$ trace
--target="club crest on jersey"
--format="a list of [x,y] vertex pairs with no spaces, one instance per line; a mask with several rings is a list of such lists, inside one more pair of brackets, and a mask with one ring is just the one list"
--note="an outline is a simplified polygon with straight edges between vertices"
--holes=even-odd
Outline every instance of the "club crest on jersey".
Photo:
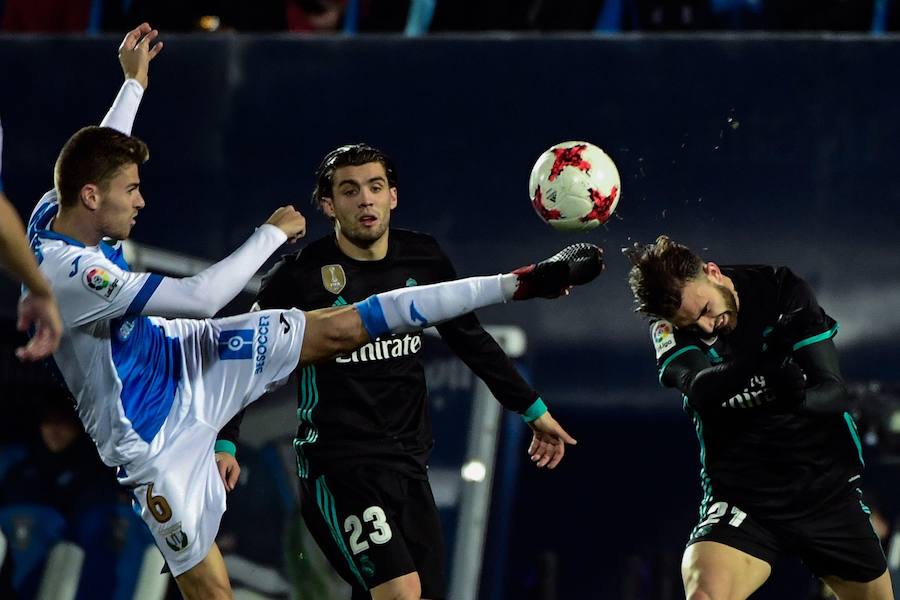
[[218,343],[218,352],[220,360],[233,360],[250,359],[253,355],[254,329],[242,329],[238,330],[224,330],[220,332]]
[[99,265],[94,265],[85,269],[82,281],[85,287],[108,302],[112,302],[121,289],[121,285],[120,281],[115,275]]
[[346,284],[346,275],[341,264],[334,264],[322,266],[321,271],[322,281],[325,288],[330,292],[334,294],[339,294],[344,288]]
[[651,334],[656,352],[656,359],[660,358],[665,352],[674,347],[676,343],[672,324],[665,320],[655,322],[651,330]]
[[160,532],[170,549],[176,552],[181,551],[188,547],[189,544],[187,534],[183,531],[180,521],[173,526],[166,529]]

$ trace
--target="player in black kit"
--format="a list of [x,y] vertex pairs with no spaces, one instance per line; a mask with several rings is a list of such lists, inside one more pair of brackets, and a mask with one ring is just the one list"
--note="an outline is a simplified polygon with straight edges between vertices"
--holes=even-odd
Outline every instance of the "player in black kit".
[[640,312],[650,316],[660,382],[683,393],[685,410],[694,422],[700,443],[702,500],[699,521],[692,532],[682,562],[683,583],[688,600],[743,600],[765,583],[777,556],[786,553],[798,556],[844,600],[889,600],[893,598],[886,562],[859,488],[863,464],[860,442],[853,420],[847,412],[847,396],[833,340],[838,324],[820,308],[809,285],[785,267],[753,266],[722,267],[702,260],[685,247],[661,235],[654,244],[636,245],[625,253],[633,264],[628,278]]
[[[438,513],[427,478],[426,466],[433,443],[427,404],[424,371],[418,358],[423,336],[418,332],[380,338],[337,360],[305,367],[299,373],[298,410],[299,428],[294,442],[301,485],[301,509],[306,525],[335,568],[353,587],[353,598],[444,598],[445,594],[443,546]],[[290,307],[309,309],[350,304],[379,291],[456,279],[454,268],[433,237],[423,233],[389,228],[391,210],[397,205],[397,176],[391,160],[377,149],[361,144],[341,147],[326,155],[319,167],[313,201],[334,223],[334,233],[282,258],[265,279],[257,300],[261,308]],[[554,468],[563,457],[566,443],[576,443],[551,416],[537,392],[526,383],[493,338],[484,331],[473,312],[436,326],[444,341],[487,385],[505,407],[521,414],[534,432],[529,454],[538,467]],[[219,455],[226,482],[236,479],[231,456]],[[236,441],[238,420],[223,428],[219,439]]]

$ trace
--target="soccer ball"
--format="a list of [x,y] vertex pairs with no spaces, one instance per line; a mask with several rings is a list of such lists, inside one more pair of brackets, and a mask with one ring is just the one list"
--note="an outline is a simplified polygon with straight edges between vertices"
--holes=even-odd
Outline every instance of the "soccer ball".
[[618,170],[610,157],[595,145],[581,141],[570,141],[555,145],[540,155],[531,171],[529,189],[532,205],[540,218],[557,230],[568,231],[585,231],[593,229],[606,222],[615,211],[621,192],[621,185]]

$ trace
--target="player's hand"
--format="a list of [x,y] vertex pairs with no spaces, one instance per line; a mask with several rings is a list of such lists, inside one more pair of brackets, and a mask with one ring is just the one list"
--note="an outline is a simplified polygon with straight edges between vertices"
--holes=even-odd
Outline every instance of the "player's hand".
[[278,208],[266,222],[279,228],[287,235],[289,243],[293,243],[304,236],[306,232],[306,222],[305,217],[292,206],[289,205]]
[[63,329],[62,322],[55,299],[52,294],[46,295],[39,295],[32,293],[28,293],[19,301],[17,327],[19,331],[26,331],[33,325],[36,330],[35,334],[26,345],[16,350],[16,356],[23,361],[35,361],[48,357],[58,348]]
[[216,463],[218,470],[226,491],[230,492],[234,490],[238,482],[241,470],[239,463],[234,456],[227,452],[216,452],[215,457]]
[[566,444],[576,445],[577,441],[569,435],[549,413],[545,412],[542,416],[528,424],[533,429],[533,438],[528,450],[531,461],[535,463],[538,468],[546,467],[552,469],[556,467],[563,458]]
[[147,90],[148,84],[149,63],[163,50],[163,42],[155,42],[159,32],[151,27],[148,23],[143,23],[136,28],[128,32],[118,50],[120,64],[126,79],[135,79]]

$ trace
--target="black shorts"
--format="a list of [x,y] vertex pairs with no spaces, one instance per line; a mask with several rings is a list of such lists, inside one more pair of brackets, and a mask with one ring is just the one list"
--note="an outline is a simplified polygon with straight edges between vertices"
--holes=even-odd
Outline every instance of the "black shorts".
[[374,465],[362,468],[329,472],[314,479],[301,479],[301,512],[308,529],[334,568],[353,588],[353,599],[370,599],[369,589],[403,575],[418,571],[424,598],[445,599],[443,542],[438,512],[428,481],[413,478]]
[[799,516],[784,518],[751,515],[743,511],[740,506],[718,498],[708,501],[705,515],[691,533],[688,545],[702,541],[713,541],[727,545],[765,561],[772,565],[780,554],[797,556],[819,577],[834,576],[848,581],[869,582],[881,576],[887,568],[885,555],[870,522],[870,510],[863,504],[860,490],[847,490],[816,509]]

